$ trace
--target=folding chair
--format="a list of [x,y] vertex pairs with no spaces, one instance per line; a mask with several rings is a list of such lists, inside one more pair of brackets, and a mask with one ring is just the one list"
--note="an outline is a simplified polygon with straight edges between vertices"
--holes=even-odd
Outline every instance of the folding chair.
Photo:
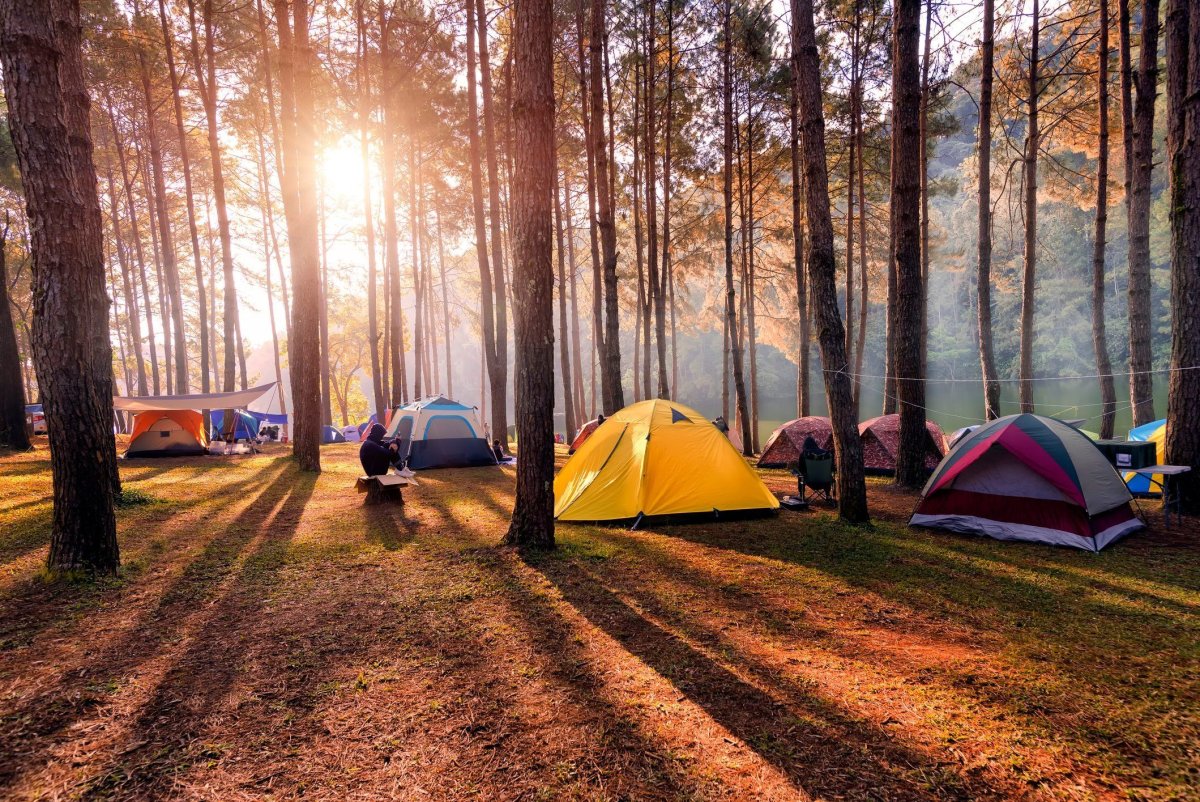
[[804,455],[802,459],[804,485],[806,490],[811,490],[814,496],[821,497],[832,503],[836,497],[836,483],[833,468],[833,454],[823,455]]

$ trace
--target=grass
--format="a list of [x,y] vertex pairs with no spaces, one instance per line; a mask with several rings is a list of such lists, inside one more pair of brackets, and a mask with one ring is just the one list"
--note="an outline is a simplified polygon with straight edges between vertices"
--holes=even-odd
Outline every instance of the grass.
[[[877,481],[870,486],[874,524],[845,527],[825,510],[752,520],[620,528],[561,524],[558,550],[525,556],[500,546],[514,490],[512,468],[424,472],[403,507],[365,507],[351,488],[357,469],[353,446],[329,446],[320,476],[300,474],[280,447],[256,457],[129,461],[121,466],[126,498],[118,511],[123,567],[119,578],[97,581],[48,581],[42,577],[50,514],[47,452],[0,456],[0,798],[359,798],[651,800],[732,799],[1200,799],[1200,526],[1138,534],[1098,554],[909,530],[902,524],[916,499]],[[792,482],[783,472],[765,472],[769,487],[783,493]]]

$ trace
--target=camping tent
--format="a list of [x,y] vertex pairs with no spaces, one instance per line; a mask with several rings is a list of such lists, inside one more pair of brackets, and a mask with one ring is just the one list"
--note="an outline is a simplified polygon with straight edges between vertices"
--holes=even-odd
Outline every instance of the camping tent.
[[579,430],[569,447],[568,454],[573,455],[587,440],[596,430],[600,424],[600,418],[587,421]]
[[348,442],[359,442],[362,438],[361,434],[358,427],[354,425],[348,425],[341,428],[340,431],[344,438]]
[[[236,440],[254,440],[258,434],[260,423],[256,417],[246,411],[234,410],[234,434]],[[211,431],[211,440],[222,440],[224,432],[224,411],[216,410],[211,413],[212,426]]]
[[1097,551],[1122,536],[1143,526],[1129,506],[1131,497],[1116,471],[1086,435],[1060,421],[1030,414],[1017,414],[992,421],[969,435],[942,461],[923,489],[922,499],[909,523],[1010,540],[1026,540]]
[[133,427],[129,445],[125,453],[125,457],[153,457],[202,455],[207,453],[208,438],[204,430],[202,414],[193,410],[147,410],[134,415]]
[[321,433],[321,444],[345,443],[346,439],[342,432],[332,426],[322,426]]
[[692,409],[670,401],[655,399],[629,405],[607,419],[559,472],[555,480],[555,518],[566,521],[618,520],[646,516],[776,509],[779,503],[754,471],[714,425]]
[[819,448],[832,451],[833,447],[833,436],[831,422],[828,417],[808,416],[789,421],[776,429],[769,439],[757,464],[759,468],[786,468],[790,462],[798,462],[805,439],[812,436]]
[[[1166,419],[1161,419],[1130,430],[1128,434],[1128,440],[1140,442],[1155,442],[1159,461],[1161,465],[1165,449]],[[1153,475],[1152,479],[1142,474],[1127,472],[1122,475],[1124,480],[1131,493],[1144,496],[1155,495],[1160,495],[1164,476],[1160,474]]]
[[370,427],[377,422],[377,415],[372,414],[369,419],[357,425],[357,427],[359,434],[359,440],[364,439]]
[[476,409],[439,395],[426,398],[399,407],[392,415],[386,436],[399,440],[401,458],[406,460],[407,467],[417,469],[495,465],[497,460],[490,447]]
[[[892,414],[873,418],[860,424],[859,431],[862,442],[864,458],[864,466],[868,474],[885,475],[894,474],[899,446],[899,414]],[[931,471],[937,466],[943,455],[945,437],[939,426],[932,421],[926,420],[928,436],[926,444],[925,467]]]

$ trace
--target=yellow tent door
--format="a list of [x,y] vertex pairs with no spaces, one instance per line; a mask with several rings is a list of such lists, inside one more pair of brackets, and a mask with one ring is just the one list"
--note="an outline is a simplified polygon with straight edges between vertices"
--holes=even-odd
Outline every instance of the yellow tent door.
[[673,402],[656,399],[630,405],[605,420],[569,460],[555,479],[555,517],[565,521],[619,520],[645,516],[773,509],[778,508],[778,501],[725,436],[714,425],[692,409]]

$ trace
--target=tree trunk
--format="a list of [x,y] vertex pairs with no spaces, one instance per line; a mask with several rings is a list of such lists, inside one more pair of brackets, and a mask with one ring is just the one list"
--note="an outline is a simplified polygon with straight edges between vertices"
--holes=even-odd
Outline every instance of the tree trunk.
[[822,100],[821,73],[816,39],[812,0],[791,0],[794,48],[796,53],[795,83],[799,115],[799,129],[804,166],[805,205],[808,234],[807,261],[825,380],[825,385],[832,423],[837,475],[839,515],[853,524],[869,521],[863,466],[862,448],[857,429],[857,416],[851,406],[852,396],[843,328],[838,310],[833,231],[831,220]]
[[897,303],[894,323],[896,335],[895,370],[900,427],[898,452],[896,456],[896,483],[903,487],[918,488],[924,483],[926,446],[929,436],[926,429],[924,381],[921,359],[921,336],[925,293],[922,278],[920,229],[921,99],[919,52],[921,0],[896,0],[893,9],[894,53],[893,58],[892,173],[893,238],[895,249]]
[[493,309],[495,316],[494,362],[489,361],[489,373],[492,402],[492,420],[493,436],[506,445],[508,436],[507,401],[508,369],[506,280],[501,221],[503,212],[500,197],[500,176],[497,164],[497,152],[493,106],[493,94],[487,36],[487,19],[483,0],[476,0],[481,94],[483,114],[484,142],[488,174],[489,212],[491,242],[494,298]]
[[1200,363],[1200,328],[1195,324],[1200,308],[1200,178],[1200,106],[1196,103],[1200,90],[1200,12],[1187,0],[1169,0],[1166,21],[1167,97],[1167,146],[1170,180],[1172,292],[1174,303],[1172,322],[1172,355],[1166,431],[1166,462],[1191,466],[1192,471],[1177,478],[1185,511],[1194,514],[1200,510],[1200,374],[1194,367]]
[[663,220],[662,225],[662,254],[659,286],[656,295],[659,305],[656,309],[656,341],[659,365],[660,398],[670,398],[675,379],[668,382],[666,371],[666,324],[665,305],[669,298],[671,262],[670,236],[672,151],[674,115],[673,111],[675,76],[674,0],[667,0],[667,72],[663,139],[664,145],[662,187]]
[[731,0],[725,0],[722,12],[723,29],[722,40],[723,122],[724,133],[723,138],[724,164],[723,168],[725,275],[725,308],[726,324],[729,334],[736,412],[742,434],[742,449],[745,457],[753,454],[750,433],[750,422],[744,377],[742,346],[739,333],[733,274],[733,155],[734,141],[733,137],[732,14]]
[[567,320],[567,300],[568,288],[566,273],[566,256],[562,215],[562,206],[559,192],[557,148],[555,154],[554,198],[555,230],[558,279],[558,309],[559,361],[562,378],[564,415],[567,438],[569,443],[578,424],[576,419],[574,391]]
[[417,198],[417,154],[415,137],[410,137],[410,146],[407,154],[409,186],[409,214],[414,304],[413,325],[413,398],[420,398],[424,396],[425,386],[423,382],[424,340],[424,290],[421,272],[421,244],[419,232],[419,204]]
[[1158,87],[1159,0],[1144,0],[1141,51],[1137,73],[1132,77],[1136,95],[1131,118],[1133,129],[1126,129],[1125,135],[1131,138],[1128,191],[1127,195],[1129,267],[1128,300],[1130,335],[1130,393],[1134,427],[1155,420],[1152,379],[1152,347],[1153,325],[1151,309],[1150,216],[1155,103]]
[[[849,118],[849,132],[846,138],[848,153],[847,180],[847,201],[845,219],[845,305],[846,351],[848,359],[853,359],[855,341],[854,332],[854,218],[857,130],[857,116],[855,112],[858,92],[860,4],[856,1],[853,27],[851,35],[849,94],[848,114]],[[854,377],[852,396],[854,409],[858,408],[861,388],[858,379]]]
[[498,413],[495,407],[503,405],[503,394],[497,405],[495,391],[498,384],[495,371],[498,361],[493,303],[495,297],[488,254],[486,222],[483,199],[476,76],[476,64],[477,52],[475,43],[476,29],[475,21],[476,5],[475,0],[466,0],[467,10],[466,36],[467,41],[468,127],[469,150],[476,254],[480,273],[481,313],[481,343],[493,399],[491,421],[493,439],[507,438],[505,432],[497,427],[506,426],[504,411]]
[[575,239],[573,214],[571,202],[571,188],[568,171],[564,168],[562,175],[563,181],[563,200],[566,223],[567,251],[571,293],[570,301],[571,309],[570,315],[571,323],[571,354],[572,371],[575,381],[575,406],[577,419],[576,423],[582,425],[586,420],[582,363],[581,333],[578,300],[577,277],[578,273],[574,243]]
[[192,37],[191,50],[197,84],[205,109],[213,196],[217,217],[224,285],[223,310],[224,359],[223,366],[223,391],[228,392],[235,390],[236,374],[236,334],[238,309],[229,218],[225,195],[224,176],[219,139],[215,54],[215,38],[213,28],[213,0],[204,0],[203,13],[205,48],[205,59],[202,67],[199,49],[199,40],[196,23],[195,0],[188,0],[189,21]]
[[930,79],[932,33],[934,0],[925,0],[925,18],[924,45],[922,53],[919,122],[919,144],[920,174],[919,183],[920,205],[920,258],[922,293],[920,332],[920,371],[923,379],[927,373],[929,337],[928,308],[927,302],[930,267],[929,240],[929,182],[928,149],[929,142],[928,115],[932,89]]
[[1039,60],[1040,14],[1039,0],[1032,0],[1032,11],[1026,104],[1028,113],[1024,151],[1024,247],[1021,302],[1019,371],[1020,375],[1020,403],[1022,412],[1033,413],[1034,408],[1032,375],[1036,274],[1037,218],[1037,168],[1040,143],[1039,118],[1040,91],[1039,82]]
[[[188,393],[190,388],[185,328],[182,307],[182,297],[176,251],[166,201],[166,184],[161,151],[161,146],[151,86],[150,72],[144,47],[140,42],[136,48],[146,116],[146,130],[153,183],[153,202],[151,227],[157,224],[158,238],[161,249],[164,273],[170,298],[175,364],[175,388],[178,393]],[[140,344],[137,348],[140,359]]]
[[522,167],[515,172],[512,193],[515,335],[519,367],[515,392],[518,439],[522,450],[517,465],[516,499],[506,542],[514,545],[547,548],[554,546],[553,347],[553,286],[551,197],[555,161],[552,16],[551,0],[523,0],[515,6],[515,27],[513,35],[514,79],[512,110],[515,132],[515,159]]
[[797,417],[807,417],[810,412],[809,362],[810,348],[810,318],[808,304],[808,292],[804,258],[805,247],[803,221],[801,156],[800,152],[799,111],[797,89],[799,79],[798,64],[799,45],[797,37],[800,29],[793,21],[790,32],[790,70],[791,74],[789,119],[790,125],[790,144],[793,256],[797,293]]
[[259,201],[264,247],[264,252],[266,303],[268,309],[273,349],[273,363],[280,403],[280,413],[286,416],[288,407],[282,377],[281,350],[275,313],[271,263],[273,250],[276,259],[280,258],[270,233],[270,222],[268,212],[271,202],[264,146],[261,126],[259,126],[258,107],[255,105],[255,114],[259,187]]
[[992,98],[994,64],[994,0],[983,0],[983,32],[981,42],[981,71],[978,140],[978,234],[977,299],[978,335],[983,386],[985,420],[992,420],[1000,417],[1000,384],[998,380],[994,356],[991,301],[991,265],[992,243],[990,186],[991,182]]
[[[137,395],[148,395],[147,378],[144,361],[141,351],[141,337],[139,316],[131,280],[129,266],[119,220],[119,209],[110,162],[106,167],[106,181],[109,198],[109,217],[114,239],[114,246],[122,276],[122,286],[129,329],[131,347],[135,352],[135,360],[137,380]],[[126,380],[127,392],[130,383]]]
[[441,288],[442,316],[443,339],[445,344],[445,363],[446,391],[450,398],[454,397],[452,366],[452,349],[451,341],[448,287],[444,250],[444,241],[441,221],[440,206],[435,203],[434,209],[438,248],[438,263]]
[[[408,400],[403,330],[404,324],[401,297],[399,255],[399,237],[395,194],[396,172],[396,140],[399,123],[396,105],[398,101],[395,70],[391,45],[392,20],[387,17],[383,0],[380,0],[380,53],[382,77],[381,94],[384,112],[381,148],[385,250],[385,266],[388,288],[388,338],[391,372],[391,393],[390,406],[398,406]],[[475,0],[466,0],[473,5]]]
[[604,413],[609,416],[625,406],[621,380],[616,235],[605,124],[605,101],[603,89],[603,45],[606,34],[606,0],[592,0],[591,34],[589,39],[590,61],[589,74],[591,94],[591,120],[590,131],[591,151],[595,166],[595,183],[598,202],[597,224],[603,260],[602,266],[604,313],[603,340],[605,344],[601,369],[601,383]]
[[294,211],[287,221],[292,269],[293,313],[289,359],[292,390],[294,431],[293,452],[302,471],[320,471],[321,418],[319,316],[319,264],[315,178],[315,115],[312,91],[312,54],[308,36],[308,0],[296,0],[292,3],[294,18],[289,26],[289,0],[275,0],[280,56],[280,94],[283,122],[284,168],[293,178],[281,181],[296,192],[290,205]]
[[[8,294],[8,277],[6,269],[6,246],[9,229],[9,219],[6,212],[3,226],[0,230],[0,443],[14,450],[23,451],[31,448],[25,416],[25,391],[21,366],[22,362]],[[144,369],[141,379],[144,384]]]
[[1115,386],[1108,349],[1105,322],[1105,253],[1108,198],[1107,194],[1109,143],[1108,120],[1108,100],[1109,24],[1108,2],[1105,0],[1099,4],[1100,39],[1098,57],[1097,91],[1098,103],[1098,144],[1095,230],[1093,247],[1091,309],[1092,317],[1092,336],[1102,402],[1101,439],[1108,439],[1113,437],[1116,406]]
[[380,341],[378,314],[378,274],[376,254],[375,222],[373,217],[370,163],[371,165],[369,134],[372,106],[368,60],[369,39],[366,28],[364,9],[365,0],[356,0],[355,8],[358,42],[357,87],[359,95],[360,151],[363,169],[363,207],[368,267],[367,297],[368,305],[368,330],[374,410],[378,420],[383,421],[386,402],[381,370],[379,345]]
[[58,0],[37,4],[16,0],[0,0],[0,58],[12,140],[21,176],[30,227],[34,316],[32,348],[50,441],[53,507],[48,567],[51,572],[79,570],[115,574],[120,562],[113,501],[120,491],[112,426],[112,361],[105,282],[102,224],[89,123],[89,101],[84,81],[79,6],[72,0]]

